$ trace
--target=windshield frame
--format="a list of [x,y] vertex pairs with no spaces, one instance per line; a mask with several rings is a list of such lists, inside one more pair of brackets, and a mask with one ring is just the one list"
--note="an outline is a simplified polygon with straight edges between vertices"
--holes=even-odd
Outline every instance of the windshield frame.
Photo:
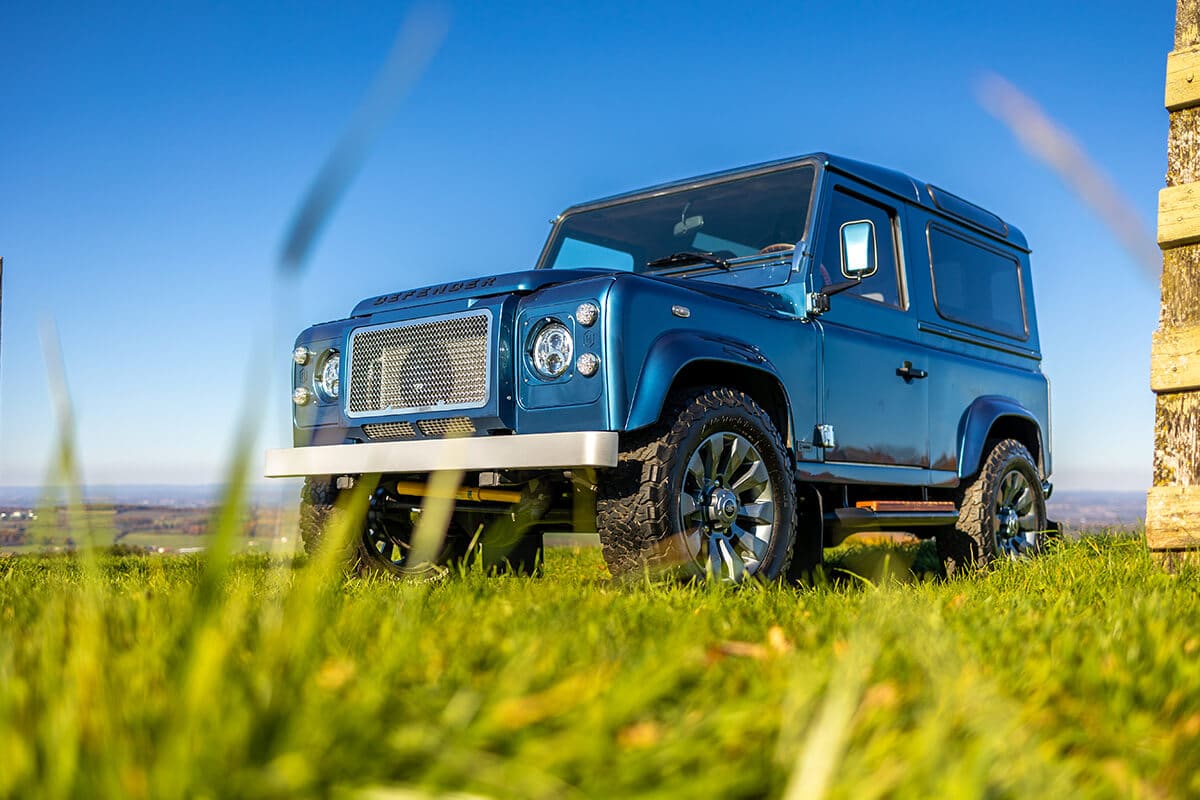
[[699,273],[726,272],[778,263],[783,260],[795,262],[800,243],[808,240],[812,226],[825,165],[821,160],[810,156],[783,160],[753,167],[737,169],[650,187],[569,207],[552,220],[553,226],[543,246],[535,269],[554,269],[549,263],[552,247],[557,240],[562,226],[574,215],[599,209],[638,202],[730,182],[752,178],[811,165],[814,172],[801,238],[796,242],[797,250],[745,256],[729,259],[727,267],[706,263],[675,265],[638,272],[634,270],[636,274],[684,277]]

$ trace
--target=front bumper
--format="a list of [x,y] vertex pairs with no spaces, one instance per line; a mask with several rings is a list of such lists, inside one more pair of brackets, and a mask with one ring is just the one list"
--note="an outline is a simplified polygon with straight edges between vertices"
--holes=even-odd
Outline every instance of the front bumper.
[[579,467],[613,467],[617,465],[618,433],[609,430],[408,441],[316,446],[267,450],[264,473],[266,477],[291,477],[375,473],[422,473],[450,469],[467,470],[564,468]]

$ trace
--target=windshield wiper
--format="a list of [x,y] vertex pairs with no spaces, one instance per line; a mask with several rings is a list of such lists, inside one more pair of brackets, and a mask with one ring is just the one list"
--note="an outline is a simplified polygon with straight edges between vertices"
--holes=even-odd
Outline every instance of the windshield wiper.
[[646,267],[661,267],[681,265],[692,263],[703,263],[712,264],[726,270],[731,269],[727,260],[707,251],[684,251],[674,253],[668,256],[646,262]]

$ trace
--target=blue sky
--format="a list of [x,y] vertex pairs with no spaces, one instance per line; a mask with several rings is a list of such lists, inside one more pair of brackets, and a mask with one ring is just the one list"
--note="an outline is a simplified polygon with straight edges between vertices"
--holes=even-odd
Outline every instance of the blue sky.
[[76,413],[84,478],[94,483],[207,482],[222,477],[248,391],[262,421],[262,446],[287,442],[287,360],[293,335],[308,323],[345,316],[360,298],[430,282],[532,265],[555,213],[570,203],[689,175],[822,149],[890,166],[964,195],[1022,227],[1031,242],[1045,366],[1053,382],[1056,484],[1066,488],[1146,488],[1151,472],[1153,401],[1148,385],[1150,335],[1157,323],[1158,291],[1079,200],[979,105],[975,89],[982,74],[998,72],[1043,106],[1081,142],[1151,229],[1165,166],[1166,114],[1162,107],[1165,56],[1172,46],[1174,2],[1144,3],[728,3],[448,3],[450,31],[425,75],[388,127],[324,231],[303,277],[282,294],[282,313],[273,313],[272,269],[294,207],[386,56],[407,7],[387,3],[5,4],[0,16],[6,55],[0,82],[0,253],[6,261],[0,368],[0,486],[42,483],[55,434],[39,331],[48,319],[57,324]]

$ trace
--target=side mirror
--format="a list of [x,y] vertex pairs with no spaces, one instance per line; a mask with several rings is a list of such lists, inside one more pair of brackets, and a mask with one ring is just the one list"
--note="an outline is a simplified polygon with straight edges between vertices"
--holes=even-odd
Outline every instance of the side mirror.
[[873,224],[869,219],[844,223],[840,228],[841,248],[841,269],[844,276],[849,279],[862,279],[873,275],[877,269],[877,255]]
[[869,220],[845,222],[840,229],[841,273],[847,280],[828,285],[819,291],[810,293],[806,300],[806,312],[815,315],[827,312],[830,308],[829,301],[830,297],[858,286],[864,278],[874,275],[877,270],[877,254],[873,223]]

